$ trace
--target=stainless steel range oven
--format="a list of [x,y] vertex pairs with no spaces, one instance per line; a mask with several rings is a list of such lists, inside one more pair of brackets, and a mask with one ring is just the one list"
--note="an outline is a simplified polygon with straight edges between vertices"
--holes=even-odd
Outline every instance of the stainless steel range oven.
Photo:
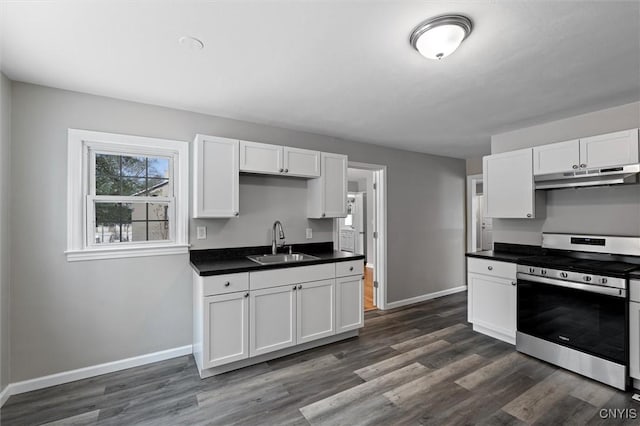
[[[517,350],[621,389],[626,389],[629,383],[628,374],[629,357],[628,342],[628,283],[627,274],[640,266],[629,262],[629,257],[624,258],[636,249],[619,249],[637,243],[640,250],[640,240],[624,238],[626,244],[621,244],[620,237],[567,236],[560,234],[546,234],[544,247],[551,250],[543,256],[529,258],[518,264],[517,283],[517,327],[516,344]],[[624,253],[610,253],[615,248]],[[594,254],[606,249],[606,253]]]

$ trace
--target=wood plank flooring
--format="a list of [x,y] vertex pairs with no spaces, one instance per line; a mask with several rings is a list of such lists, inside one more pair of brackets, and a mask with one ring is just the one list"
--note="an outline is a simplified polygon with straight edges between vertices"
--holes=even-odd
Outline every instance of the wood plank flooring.
[[364,272],[365,270],[364,289],[364,308],[365,312],[368,311],[378,309],[374,303],[374,297],[373,274],[374,276],[373,268],[367,267],[365,265]]
[[622,392],[515,352],[513,346],[474,332],[466,321],[466,292],[394,310],[367,312],[364,329],[358,337],[203,380],[199,378],[192,357],[187,356],[11,397],[0,412],[2,426],[47,424],[68,425],[219,425],[354,425],[367,424],[390,425],[456,425],[479,424],[483,425],[640,424],[640,403],[631,400],[631,393]]

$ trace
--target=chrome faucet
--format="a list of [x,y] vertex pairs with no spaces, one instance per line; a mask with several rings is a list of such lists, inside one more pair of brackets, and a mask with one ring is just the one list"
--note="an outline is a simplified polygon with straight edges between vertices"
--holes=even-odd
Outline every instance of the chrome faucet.
[[283,227],[280,221],[276,220],[273,225],[272,236],[272,253],[273,255],[277,254],[277,244],[276,233],[279,227],[278,239],[285,240],[285,236],[284,232]]

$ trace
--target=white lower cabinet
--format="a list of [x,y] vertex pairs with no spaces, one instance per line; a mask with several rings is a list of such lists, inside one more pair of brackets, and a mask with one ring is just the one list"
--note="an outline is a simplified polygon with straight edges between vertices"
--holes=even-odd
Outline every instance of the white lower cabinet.
[[296,300],[294,287],[289,285],[254,291],[250,291],[250,347],[249,352],[251,356],[255,356],[289,347],[296,344],[295,324],[296,318],[295,308]]
[[306,283],[298,285],[296,299],[297,335],[296,333],[297,344],[303,343],[330,336],[336,333],[334,309],[335,303],[335,279],[326,280]]
[[363,280],[361,275],[355,275],[353,276],[341,277],[336,279],[336,332],[339,333],[364,327],[363,287]]
[[489,260],[469,258],[468,263],[468,319],[473,325],[474,330],[509,343],[514,344],[516,333],[516,265],[514,264]]
[[[201,377],[205,377],[258,362],[278,356],[296,351],[295,345],[302,345],[300,351],[312,347],[315,340],[317,345],[357,335],[357,329],[363,327],[363,297],[362,260],[333,264],[326,264],[204,277],[194,274],[194,333],[193,352]],[[336,334],[343,334],[331,339]]]
[[237,292],[220,295],[203,297],[204,326],[203,368],[210,368],[248,358],[249,354],[249,292]]

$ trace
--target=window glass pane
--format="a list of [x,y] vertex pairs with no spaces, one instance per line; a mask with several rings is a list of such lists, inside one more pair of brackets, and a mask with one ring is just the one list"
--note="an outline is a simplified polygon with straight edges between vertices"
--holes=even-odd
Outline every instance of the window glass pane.
[[95,207],[95,243],[101,244],[165,240],[169,239],[168,203],[112,203],[96,202]]
[[121,171],[121,175],[129,177],[145,177],[147,168],[147,161],[146,157],[130,156],[120,156],[122,162]]
[[130,196],[146,196],[146,181],[145,177],[141,178],[121,177],[121,192],[117,195]]
[[171,162],[171,158],[102,154],[96,153],[96,166],[95,173],[96,186],[95,191],[96,195],[150,196],[168,196],[172,195],[169,191],[169,171]]
[[120,195],[121,187],[120,177],[116,176],[104,175],[96,175],[96,195]]
[[162,196],[162,197],[171,195],[169,189],[169,180],[165,179],[149,178],[148,181],[148,191],[147,196]]
[[170,162],[169,158],[155,157],[148,157],[148,177],[169,178],[169,166]]

